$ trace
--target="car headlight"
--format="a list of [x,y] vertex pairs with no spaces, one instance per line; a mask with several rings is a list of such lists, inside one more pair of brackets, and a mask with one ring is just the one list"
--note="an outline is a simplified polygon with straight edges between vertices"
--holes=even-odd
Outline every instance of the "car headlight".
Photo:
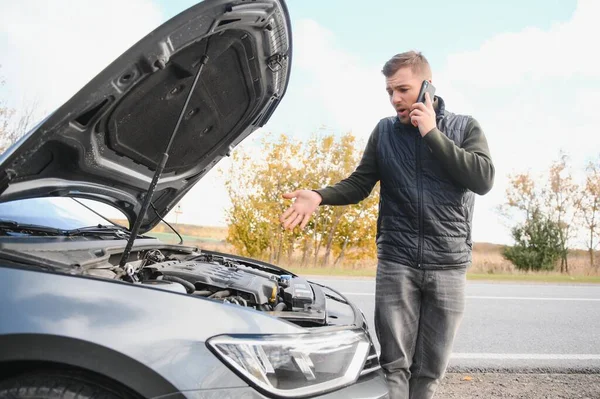
[[369,341],[362,330],[344,330],[335,332],[277,335],[220,335],[207,340],[207,344],[221,360],[230,366],[243,378],[256,388],[269,394],[284,397],[300,397],[333,390],[354,383],[357,379],[363,366],[369,351]]

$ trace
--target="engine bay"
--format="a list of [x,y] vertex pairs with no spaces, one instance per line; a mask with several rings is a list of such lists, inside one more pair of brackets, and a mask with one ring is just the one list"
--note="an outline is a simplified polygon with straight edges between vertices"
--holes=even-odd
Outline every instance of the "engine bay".
[[265,266],[211,253],[202,253],[194,257],[166,256],[157,248],[144,253],[142,259],[127,263],[125,273],[117,278],[169,291],[203,297],[208,299],[255,309],[293,322],[305,326],[326,325],[326,294],[320,285],[310,283],[303,278],[289,274],[281,274]]
[[0,237],[0,251],[5,259],[20,264],[33,264],[40,268],[75,275],[122,281],[136,285],[187,295],[221,303],[225,306],[238,306],[257,310],[304,327],[362,325],[364,318],[357,308],[331,287],[307,280],[275,265],[239,256],[204,250],[194,247],[157,243],[154,239],[140,240],[128,257],[124,266],[119,266],[122,255],[122,243],[114,240],[99,240],[94,237],[36,237],[33,244],[29,237]]

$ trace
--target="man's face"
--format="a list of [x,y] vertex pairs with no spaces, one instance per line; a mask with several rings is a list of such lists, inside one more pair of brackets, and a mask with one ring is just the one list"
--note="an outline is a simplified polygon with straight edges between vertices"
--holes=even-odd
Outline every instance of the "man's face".
[[396,111],[401,123],[406,124],[410,124],[410,119],[409,115],[411,106],[416,102],[421,86],[423,78],[419,75],[414,73],[410,67],[402,67],[395,74],[388,78],[386,78],[386,89],[388,93],[390,101]]

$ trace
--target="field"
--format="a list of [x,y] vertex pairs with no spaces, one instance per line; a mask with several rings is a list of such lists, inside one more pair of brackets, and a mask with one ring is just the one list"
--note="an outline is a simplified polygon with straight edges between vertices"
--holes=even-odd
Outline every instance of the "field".
[[[571,251],[569,257],[569,274],[554,272],[521,272],[516,270],[512,264],[503,258],[502,254],[503,246],[489,243],[475,243],[473,249],[473,263],[469,271],[468,279],[477,280],[559,282],[577,282],[600,283],[600,252],[596,257],[596,267],[590,267],[587,252],[580,250]],[[291,258],[281,262],[281,266],[293,272],[308,275],[331,275],[365,277],[374,277],[376,268],[376,259],[363,260],[356,262],[343,262],[335,267],[330,265],[320,266],[300,267],[300,260],[298,254],[293,254]],[[204,249],[231,253],[235,253],[234,248],[226,242],[227,232],[227,227],[214,227],[183,224],[177,224],[175,227],[182,236],[186,245],[197,246]],[[178,242],[178,239],[167,226],[161,223],[148,234],[167,242]]]

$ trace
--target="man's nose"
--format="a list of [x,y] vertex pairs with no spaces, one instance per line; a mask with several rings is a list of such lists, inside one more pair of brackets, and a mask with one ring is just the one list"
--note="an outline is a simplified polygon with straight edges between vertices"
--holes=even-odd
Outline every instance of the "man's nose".
[[402,102],[402,98],[400,93],[396,91],[394,91],[392,97],[392,101],[394,105],[398,104]]

